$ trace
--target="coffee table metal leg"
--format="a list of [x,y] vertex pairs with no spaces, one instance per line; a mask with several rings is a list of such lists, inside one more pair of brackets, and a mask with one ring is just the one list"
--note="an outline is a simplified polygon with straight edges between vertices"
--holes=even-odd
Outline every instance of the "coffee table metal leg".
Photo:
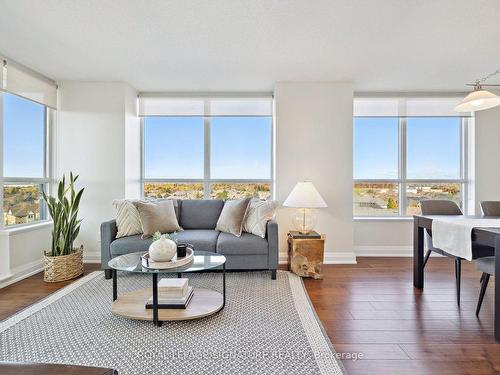
[[113,300],[114,302],[117,298],[117,271],[116,269],[112,269],[112,273],[113,293]]
[[158,274],[154,273],[153,274],[153,323],[158,326],[162,326],[162,322],[159,321],[158,316]]
[[226,271],[225,262],[223,265],[223,301],[222,310],[225,306],[226,296]]

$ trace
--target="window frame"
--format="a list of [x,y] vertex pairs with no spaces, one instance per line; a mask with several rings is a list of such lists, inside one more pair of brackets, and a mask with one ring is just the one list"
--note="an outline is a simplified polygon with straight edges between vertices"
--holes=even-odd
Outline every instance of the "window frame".
[[[203,184],[203,199],[211,199],[211,193],[210,186],[215,183],[234,184],[270,184],[271,199],[274,199],[274,143],[275,131],[274,112],[270,116],[264,115],[219,115],[211,116],[210,111],[210,102],[212,98],[204,98],[204,116],[198,116],[191,115],[185,117],[202,117],[204,126],[204,174],[203,178],[194,179],[176,178],[145,178],[145,139],[144,134],[145,118],[150,117],[183,117],[178,115],[162,115],[140,116],[141,169],[140,173],[141,179],[141,197],[144,197],[144,185],[147,183],[187,183],[199,183]],[[211,125],[213,117],[263,117],[270,118],[270,175],[268,179],[215,179],[211,178]],[[274,102],[273,98],[268,98],[273,102],[272,106],[274,109]],[[238,96],[237,99],[244,99],[244,97]]]
[[[373,184],[380,183],[392,183],[398,186],[398,215],[376,215],[378,216],[355,215],[353,206],[353,218],[363,220],[373,219],[374,220],[408,219],[413,217],[407,214],[407,185],[412,184],[454,183],[460,184],[461,188],[460,194],[461,208],[464,212],[470,212],[469,201],[469,165],[468,160],[469,130],[471,126],[471,117],[461,116],[353,116],[353,131],[355,118],[398,118],[398,179],[353,179],[353,187],[359,183]],[[407,120],[412,117],[438,118],[441,117],[455,117],[460,119],[460,177],[457,179],[407,179]]]
[[31,226],[50,221],[46,204],[40,196],[40,219],[31,222],[19,224],[5,225],[3,218],[3,209],[4,199],[3,192],[6,185],[20,185],[24,184],[29,185],[38,185],[41,192],[49,193],[51,187],[50,183],[51,167],[50,159],[51,141],[50,135],[53,121],[55,116],[52,109],[43,104],[31,100],[24,97],[19,97],[21,98],[43,106],[44,110],[44,138],[43,173],[43,177],[13,177],[5,176],[3,167],[4,163],[3,156],[4,144],[5,140],[3,135],[4,133],[3,113],[4,107],[4,92],[0,90],[0,117],[1,147],[2,152],[1,163],[1,182],[2,188],[0,194],[2,209],[2,219],[0,225],[0,229],[8,230],[13,229]]

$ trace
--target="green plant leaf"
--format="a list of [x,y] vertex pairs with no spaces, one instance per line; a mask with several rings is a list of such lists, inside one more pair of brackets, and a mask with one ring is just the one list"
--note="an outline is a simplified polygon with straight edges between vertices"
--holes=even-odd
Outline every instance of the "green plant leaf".
[[74,184],[78,176],[74,176],[72,172],[70,172],[68,185],[66,185],[66,179],[64,174],[58,185],[56,197],[49,196],[42,191],[43,198],[47,205],[48,211],[53,221],[52,240],[51,252],[53,256],[66,255],[70,254],[73,249],[73,244],[77,237],[80,231],[80,224],[82,220],[78,218],[78,213],[79,207],[84,190],[83,188],[76,192]]

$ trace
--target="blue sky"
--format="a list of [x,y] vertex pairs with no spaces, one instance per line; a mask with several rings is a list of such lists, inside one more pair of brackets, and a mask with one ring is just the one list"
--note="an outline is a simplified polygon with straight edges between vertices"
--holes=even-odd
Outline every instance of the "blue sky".
[[[271,119],[267,117],[211,117],[211,179],[266,179],[270,178]],[[200,117],[147,117],[145,121],[144,135],[145,145],[145,178],[203,178],[204,158],[204,119]]]
[[[451,179],[460,177],[460,119],[455,117],[443,117],[437,118],[420,117],[407,119],[407,179]],[[359,179],[390,179],[398,177],[398,118],[354,118],[354,178]]]
[[44,155],[44,130],[45,114],[44,107],[41,105],[4,92],[3,96],[4,150],[4,176],[9,177],[43,177]]

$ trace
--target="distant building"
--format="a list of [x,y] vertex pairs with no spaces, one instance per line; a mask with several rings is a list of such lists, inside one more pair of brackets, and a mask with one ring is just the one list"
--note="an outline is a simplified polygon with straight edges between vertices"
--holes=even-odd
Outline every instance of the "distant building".
[[387,202],[384,200],[376,197],[368,196],[358,196],[360,197],[356,197],[356,201],[354,203],[357,207],[362,208],[384,209],[388,208],[387,207]]
[[18,205],[22,207],[14,207],[5,212],[4,213],[4,225],[8,226],[11,225],[24,224],[32,222],[40,219],[39,208],[37,204],[30,204],[29,208],[24,205]]

